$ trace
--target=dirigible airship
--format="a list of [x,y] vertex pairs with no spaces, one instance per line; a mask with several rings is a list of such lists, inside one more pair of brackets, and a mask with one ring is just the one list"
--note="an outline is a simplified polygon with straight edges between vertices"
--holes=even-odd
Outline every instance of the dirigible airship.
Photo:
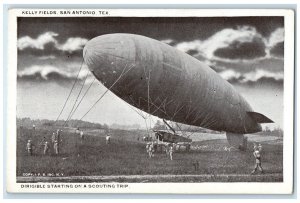
[[244,98],[237,92],[231,84],[219,76],[214,70],[204,63],[189,55],[176,49],[169,45],[154,39],[139,35],[120,33],[99,36],[88,41],[83,50],[83,58],[89,69],[100,82],[117,96],[131,105],[143,111],[160,118],[189,125],[201,127],[217,131],[225,131],[230,145],[237,146],[241,146],[245,141],[244,134],[259,132],[262,129],[260,123],[269,123],[273,121],[261,114],[254,111]]

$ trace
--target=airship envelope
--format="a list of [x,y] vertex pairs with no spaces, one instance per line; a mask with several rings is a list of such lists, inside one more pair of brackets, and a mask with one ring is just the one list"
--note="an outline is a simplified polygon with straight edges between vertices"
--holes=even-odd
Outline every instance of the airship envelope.
[[170,46],[162,42],[143,36],[131,34],[117,34],[104,35],[94,38],[87,43],[84,48],[83,53],[84,60],[92,73],[99,81],[121,99],[133,106],[152,115],[168,120],[218,131],[223,131],[227,132],[227,137],[232,137],[228,141],[233,143],[233,140],[238,140],[235,135],[240,135],[248,133],[253,133],[261,131],[261,123],[274,122],[262,114],[254,111],[244,98],[238,93],[232,85],[222,78],[212,69],[207,65],[193,57]]

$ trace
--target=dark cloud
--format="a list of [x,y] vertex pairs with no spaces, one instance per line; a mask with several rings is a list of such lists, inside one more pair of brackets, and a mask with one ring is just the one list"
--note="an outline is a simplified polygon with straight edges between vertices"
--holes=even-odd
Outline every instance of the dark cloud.
[[[283,42],[284,28],[281,27],[276,29],[271,33],[269,37],[265,37],[254,27],[244,25],[238,27],[235,29],[230,28],[226,28],[222,29],[214,34],[208,38],[204,40],[196,40],[190,41],[180,42],[174,45],[174,47],[195,57],[198,58],[198,55],[204,56],[207,60],[211,61],[211,62],[215,60],[227,62],[241,63],[252,63],[258,59],[261,60],[264,58],[269,58],[270,48],[279,42]],[[275,51],[281,47],[279,45],[274,48],[274,53],[278,55],[280,50]],[[168,40],[169,42],[172,40]]]
[[58,67],[60,71],[61,70],[64,71],[68,71],[69,69],[74,71],[78,71],[83,60],[82,55],[80,56],[61,55],[57,56],[51,55],[47,56],[40,56],[28,55],[24,53],[20,54],[18,54],[18,71],[21,71],[30,67],[35,66],[41,66],[39,67],[47,66]]
[[41,50],[33,48],[26,48],[22,50],[18,50],[18,54],[21,55],[28,55],[40,57],[45,56],[54,56],[59,57],[57,56],[69,58],[70,57],[82,57],[82,50],[77,50],[72,52],[68,52],[59,50],[55,47],[53,43],[46,44],[43,50]]
[[279,42],[281,43],[278,43],[270,49],[270,54],[278,57],[283,57],[284,55],[284,42]]
[[[48,34],[48,41],[52,43],[45,44],[43,50],[30,47],[18,51],[21,54],[26,54],[36,56],[52,55],[57,56],[63,55],[68,56],[82,56],[82,49],[67,51],[56,45],[61,45],[67,42],[71,38],[78,38],[88,40],[97,36],[110,33],[128,33],[144,35],[159,40],[170,39],[169,45],[174,46],[178,43],[193,40],[205,40],[215,34],[224,29],[231,29],[236,30],[241,27],[252,27],[264,37],[268,37],[276,28],[283,27],[283,17],[188,17],[184,18],[172,17],[163,18],[151,17],[120,17],[98,18],[30,18],[18,17],[18,38],[26,38],[32,41],[39,39],[42,34]],[[244,42],[236,41],[225,48],[220,48],[215,51],[215,55],[222,58],[233,59],[251,59],[263,56],[267,53],[263,49],[264,45],[260,39],[254,39],[253,42]],[[187,52],[193,56],[198,54],[196,49],[192,49]]]
[[218,73],[219,72],[224,71],[224,67],[220,67],[215,65],[209,65],[209,67]]
[[264,43],[263,42],[260,38],[253,38],[255,39],[251,42],[245,42],[235,41],[227,47],[225,48],[220,48],[214,51],[214,55],[221,58],[236,59],[252,59],[256,58],[263,57],[266,55],[265,48],[266,48]]
[[271,72],[279,72],[283,71],[284,67],[284,63],[283,59],[279,58],[263,58],[265,59],[256,60],[252,60],[246,63],[241,62],[225,61],[212,61],[217,69],[222,70],[231,69],[238,72],[245,73],[257,70],[258,69],[265,70]]
[[236,84],[253,85],[263,84],[274,85],[279,85],[283,86],[283,79],[277,79],[270,77],[262,77],[255,81],[249,81],[251,80],[244,82],[243,82],[245,79],[245,77],[241,76],[238,78],[232,78],[228,80],[227,81],[232,84]]
[[[229,69],[238,70],[245,73],[260,69],[271,71],[278,71],[283,69],[283,60],[274,62],[272,59],[260,60],[255,59],[266,56],[266,46],[262,39],[267,39],[274,30],[279,27],[283,27],[283,17],[247,17],[187,18],[113,18],[18,18],[18,38],[24,38],[23,46],[18,51],[18,70],[22,70],[33,65],[49,65],[57,67],[61,70],[75,71],[75,66],[71,68],[72,70],[66,68],[73,59],[79,62],[82,58],[82,47],[85,41],[97,36],[104,34],[121,32],[126,33],[141,34],[164,42],[175,47],[182,42],[196,42],[203,43],[212,38],[212,36],[224,30],[230,31],[235,35],[222,35],[218,37],[224,41],[213,40],[209,45],[215,47],[215,49],[200,49],[203,47],[191,45],[190,49],[186,49],[186,53],[197,58],[208,65],[217,72],[219,72]],[[43,81],[68,81],[75,78],[58,71],[51,71],[45,75],[40,72],[29,74],[18,75],[18,80]],[[270,51],[271,55],[283,56],[283,44],[277,43]],[[239,82],[245,79],[242,77],[236,79],[232,79],[232,83]],[[39,40],[43,34],[48,34],[47,40]],[[227,41],[226,37],[234,36],[231,40]],[[262,83],[270,80],[261,78]],[[230,43],[227,47],[223,47],[226,42]],[[249,60],[241,63],[240,59]],[[245,31],[250,34],[245,36]],[[248,27],[250,29],[240,29]],[[210,55],[206,55],[207,50]]]
[[199,54],[199,51],[195,49],[191,49],[186,52],[186,53],[192,56],[195,56]]
[[260,79],[256,81],[256,83],[261,84],[270,84],[270,85],[274,84],[278,85],[283,86],[283,84],[284,80],[282,79],[278,79],[278,80],[274,78],[270,77],[264,77],[260,78]]

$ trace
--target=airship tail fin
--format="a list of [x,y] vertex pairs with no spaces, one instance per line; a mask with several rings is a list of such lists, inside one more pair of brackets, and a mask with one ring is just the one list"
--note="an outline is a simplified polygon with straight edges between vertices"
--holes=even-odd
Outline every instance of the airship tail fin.
[[252,119],[258,123],[274,123],[274,121],[273,121],[264,115],[256,112],[247,112],[247,113]]

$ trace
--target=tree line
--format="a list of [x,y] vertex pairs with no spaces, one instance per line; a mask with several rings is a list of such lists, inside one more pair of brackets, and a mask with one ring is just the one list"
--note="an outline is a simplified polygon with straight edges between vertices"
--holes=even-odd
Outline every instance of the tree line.
[[32,125],[38,126],[42,126],[49,127],[53,126],[60,127],[68,127],[77,128],[75,127],[84,128],[92,128],[103,129],[107,129],[110,127],[106,124],[104,124],[94,123],[75,119],[69,120],[66,124],[64,120],[59,120],[55,122],[54,120],[42,119],[32,119],[27,117],[25,118],[17,118],[17,126],[30,127],[34,126]]

